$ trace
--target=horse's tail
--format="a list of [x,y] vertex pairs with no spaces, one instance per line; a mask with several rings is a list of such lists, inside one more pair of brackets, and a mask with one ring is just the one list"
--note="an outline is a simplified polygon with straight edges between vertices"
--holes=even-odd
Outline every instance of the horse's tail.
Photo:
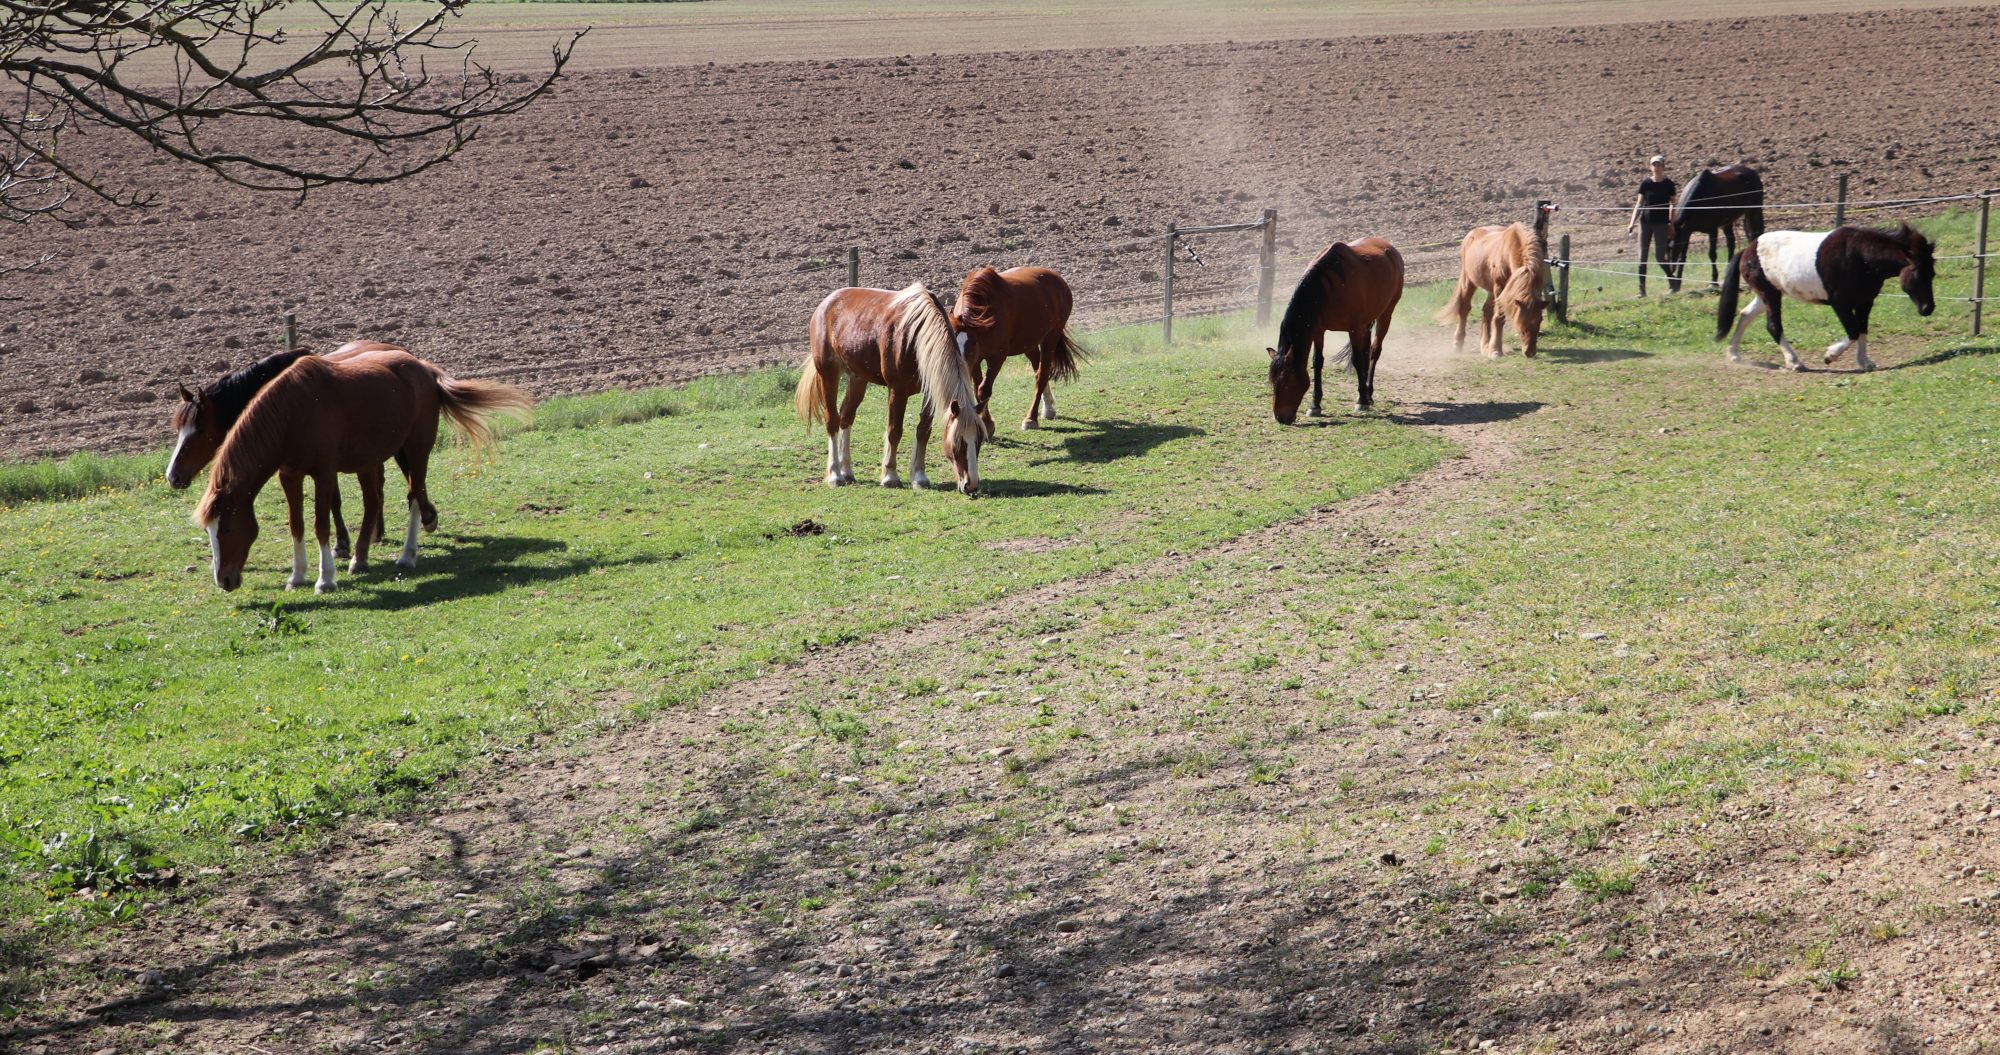
[[795,392],[795,411],[800,421],[808,427],[825,419],[824,394],[823,384],[814,353],[809,351],[801,367],[801,376]]
[[496,443],[491,420],[500,415],[514,416],[524,421],[532,417],[534,398],[524,390],[514,386],[491,381],[455,379],[434,368],[440,409],[463,440],[479,453],[490,451]]
[[1434,316],[1434,322],[1441,324],[1453,324],[1464,318],[1469,312],[1475,288],[1474,284],[1466,279],[1462,270],[1455,289],[1444,305]]
[[1720,342],[1728,337],[1737,308],[1741,284],[1740,274],[1744,255],[1752,251],[1755,244],[1754,239],[1751,244],[1732,256],[1724,272],[1718,306],[1718,324],[1714,340]]
[[1080,364],[1089,357],[1089,353],[1077,343],[1069,331],[1065,330],[1058,335],[1050,365],[1051,379],[1059,381],[1072,381],[1078,376]]
[[1336,369],[1353,364],[1354,347],[1350,339],[1340,351],[1333,356],[1331,365]]

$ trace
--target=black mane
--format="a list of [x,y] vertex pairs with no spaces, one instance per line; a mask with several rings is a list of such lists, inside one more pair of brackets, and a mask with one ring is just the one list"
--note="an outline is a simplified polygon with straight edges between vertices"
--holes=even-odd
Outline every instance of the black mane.
[[215,410],[219,426],[226,431],[235,424],[252,398],[273,379],[301,358],[313,355],[310,351],[301,349],[274,354],[228,374],[205,387],[201,394],[204,401]]
[[1278,350],[1289,357],[1296,350],[1309,347],[1313,336],[1313,328],[1317,326],[1326,305],[1328,292],[1326,279],[1344,277],[1345,258],[1337,251],[1345,247],[1340,243],[1332,244],[1310,264],[1298,284],[1282,317],[1278,337]]

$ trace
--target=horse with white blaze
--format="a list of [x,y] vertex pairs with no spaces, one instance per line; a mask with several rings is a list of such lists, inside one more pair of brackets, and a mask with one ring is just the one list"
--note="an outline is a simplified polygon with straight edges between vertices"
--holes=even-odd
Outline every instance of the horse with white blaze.
[[[1842,226],[1828,232],[1771,231],[1759,236],[1730,262],[1723,278],[1716,341],[1730,338],[1729,360],[1740,361],[1740,340],[1751,321],[1760,313],[1768,313],[1767,326],[1791,370],[1805,368],[1783,333],[1781,306],[1784,297],[1832,307],[1847,336],[1825,349],[1824,362],[1831,363],[1852,346],[1858,366],[1865,371],[1875,368],[1866,351],[1869,316],[1885,282],[1895,276],[1921,315],[1928,316],[1935,310],[1933,246],[1923,235],[1906,223],[1892,230]],[[1757,298],[1738,315],[1739,288],[1747,283]]]

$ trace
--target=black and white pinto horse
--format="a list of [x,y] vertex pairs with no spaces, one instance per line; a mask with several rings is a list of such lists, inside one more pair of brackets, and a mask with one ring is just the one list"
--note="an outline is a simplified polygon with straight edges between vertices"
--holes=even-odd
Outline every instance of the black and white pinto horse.
[[1676,268],[1674,278],[1680,278],[1694,234],[1707,234],[1712,286],[1717,284],[1717,232],[1726,238],[1728,260],[1736,256],[1735,222],[1741,217],[1747,242],[1753,242],[1764,233],[1764,191],[1758,170],[1740,163],[1718,169],[1704,170],[1688,181],[1675,201],[1670,216],[1669,260]]
[[[1843,225],[1830,232],[1773,231],[1760,235],[1729,262],[1722,284],[1716,341],[1730,337],[1729,360],[1740,361],[1740,339],[1752,319],[1768,311],[1767,328],[1780,347],[1790,370],[1804,369],[1783,331],[1781,309],[1782,297],[1831,306],[1848,336],[1827,348],[1823,361],[1830,364],[1851,346],[1862,371],[1873,370],[1866,341],[1870,313],[1885,281],[1894,276],[1922,316],[1934,312],[1934,260],[1932,243],[1906,223],[1890,231]],[[1740,283],[1750,287],[1757,299],[1737,315]],[[1733,335],[1730,322],[1736,316]]]

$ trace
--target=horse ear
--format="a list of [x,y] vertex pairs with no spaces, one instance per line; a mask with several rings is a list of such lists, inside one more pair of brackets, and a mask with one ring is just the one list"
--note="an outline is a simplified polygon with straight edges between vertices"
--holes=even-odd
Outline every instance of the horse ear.
[[1267,356],[1273,360],[1279,359],[1279,353],[1275,348],[1267,347]]
[[194,402],[196,398],[194,393],[192,392],[183,383],[177,385],[179,396],[182,402]]

